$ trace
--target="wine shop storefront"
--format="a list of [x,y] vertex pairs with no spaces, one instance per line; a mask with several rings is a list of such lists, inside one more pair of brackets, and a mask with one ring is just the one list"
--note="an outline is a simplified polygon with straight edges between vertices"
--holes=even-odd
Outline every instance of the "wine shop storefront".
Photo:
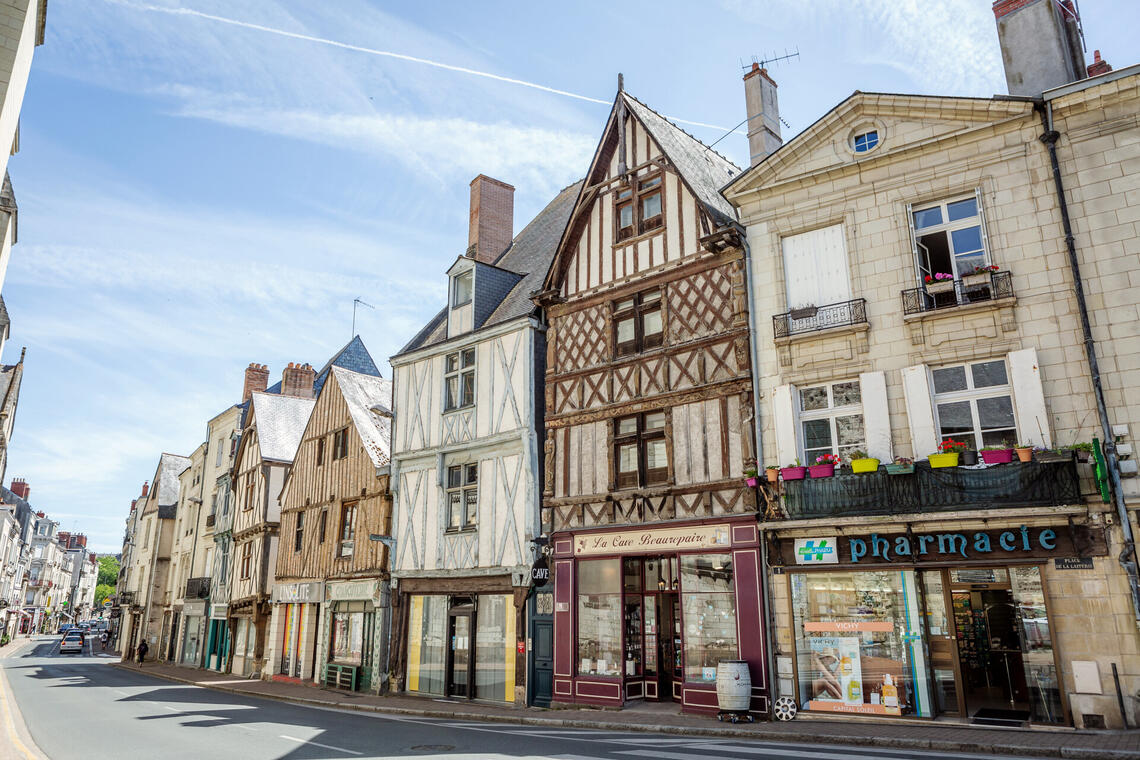
[[758,530],[754,516],[740,520],[724,519],[659,527],[561,532],[550,536],[554,582],[554,702],[620,706],[635,700],[677,702],[685,711],[706,712],[717,709],[716,679],[718,663],[725,660],[747,660],[752,682],[752,711],[768,711]]
[[773,608],[777,618],[777,695],[793,697],[800,710],[873,716],[933,718],[942,716],[992,725],[1071,724],[1063,683],[1060,639],[1066,634],[1066,619],[1055,614],[1060,583],[1075,572],[1100,569],[1109,559],[1104,528],[1057,521],[988,519],[971,524],[946,522],[937,526],[878,523],[870,533],[866,524],[812,531],[769,529]]

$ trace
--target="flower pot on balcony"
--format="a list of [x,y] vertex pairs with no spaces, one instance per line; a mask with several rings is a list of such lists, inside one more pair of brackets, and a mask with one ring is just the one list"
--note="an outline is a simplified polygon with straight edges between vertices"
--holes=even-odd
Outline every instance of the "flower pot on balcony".
[[962,466],[975,466],[978,462],[978,452],[975,450],[966,450],[959,453],[959,460],[958,464]]
[[989,272],[963,275],[961,279],[964,288],[971,288],[989,284],[991,277]]
[[932,454],[927,457],[931,468],[939,468],[954,467],[958,465],[959,459],[959,452]]
[[954,290],[954,280],[950,279],[945,279],[943,280],[935,280],[925,284],[926,292],[932,295],[951,292]]
[[770,484],[775,484],[778,482],[779,474],[779,470],[775,468],[767,468],[766,473],[767,479]]
[[786,481],[793,480],[804,480],[807,467],[801,466],[797,466],[795,467],[789,467],[781,468],[780,473],[781,477]]
[[983,460],[986,464],[996,464],[1011,463],[1013,456],[1013,448],[1009,449],[983,450],[980,452]]
[[915,467],[913,463],[905,464],[896,464],[893,463],[885,465],[886,472],[890,475],[898,475],[913,474],[915,470]]
[[809,466],[808,468],[811,478],[822,478],[833,477],[835,469],[835,464],[819,464]]
[[854,473],[871,473],[877,471],[881,460],[873,458],[858,458],[851,460],[851,468]]
[[751,488],[757,487],[759,483],[758,477],[746,477],[746,485]]
[[1033,458],[1033,449],[1030,447],[1019,447],[1015,449],[1020,462],[1031,462]]

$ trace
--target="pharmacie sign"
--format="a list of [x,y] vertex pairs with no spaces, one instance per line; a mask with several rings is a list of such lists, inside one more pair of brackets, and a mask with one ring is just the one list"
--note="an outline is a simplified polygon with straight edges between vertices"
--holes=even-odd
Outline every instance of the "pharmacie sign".
[[1022,525],[1003,529],[895,533],[795,539],[794,543],[782,542],[781,554],[785,564],[809,565],[814,564],[859,564],[1013,560],[1034,558],[1107,556],[1108,550],[1103,528],[1080,526],[1029,527]]
[[665,552],[722,548],[727,549],[730,545],[728,525],[700,525],[688,527],[624,531],[616,533],[578,535],[574,537],[574,555],[579,556],[606,554],[641,553],[658,551]]

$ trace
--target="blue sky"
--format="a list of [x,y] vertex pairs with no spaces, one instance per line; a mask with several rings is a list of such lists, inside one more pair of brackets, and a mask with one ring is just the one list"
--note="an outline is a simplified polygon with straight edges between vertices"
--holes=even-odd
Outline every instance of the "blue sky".
[[[585,171],[609,106],[621,70],[629,91],[662,113],[685,121],[732,127],[745,117],[740,61],[798,48],[800,58],[773,68],[788,136],[805,128],[854,90],[986,96],[1005,91],[993,17],[988,0],[795,0],[562,4],[553,14],[546,3],[242,0],[50,0],[46,44],[37,50],[21,119],[21,151],[9,164],[20,211],[19,237],[3,293],[13,322],[4,362],[29,349],[7,475],[29,480],[33,503],[73,530],[85,531],[95,551],[118,551],[129,503],[164,451],[188,455],[204,438],[206,420],[240,398],[243,368],[251,361],[269,364],[274,381],[289,360],[319,365],[351,337],[352,299],[359,296],[377,308],[358,312],[358,331],[387,375],[387,359],[443,304],[446,267],[465,249],[469,181],[481,172],[516,185],[516,229]],[[1133,31],[1140,27],[1140,6],[1104,0],[1081,3],[1088,44],[1118,68],[1140,60]],[[580,98],[382,54],[395,53],[564,91]],[[729,134],[716,147],[740,165],[748,154],[743,134]],[[707,143],[722,137],[722,129],[684,125]]]

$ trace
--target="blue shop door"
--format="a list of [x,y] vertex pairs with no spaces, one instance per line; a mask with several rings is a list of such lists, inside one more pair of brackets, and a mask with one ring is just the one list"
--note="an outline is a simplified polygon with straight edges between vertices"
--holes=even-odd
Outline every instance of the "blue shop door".
[[530,622],[528,636],[531,644],[529,652],[528,704],[540,707],[549,707],[552,701],[553,689],[553,585],[549,584],[536,589],[530,600]]

